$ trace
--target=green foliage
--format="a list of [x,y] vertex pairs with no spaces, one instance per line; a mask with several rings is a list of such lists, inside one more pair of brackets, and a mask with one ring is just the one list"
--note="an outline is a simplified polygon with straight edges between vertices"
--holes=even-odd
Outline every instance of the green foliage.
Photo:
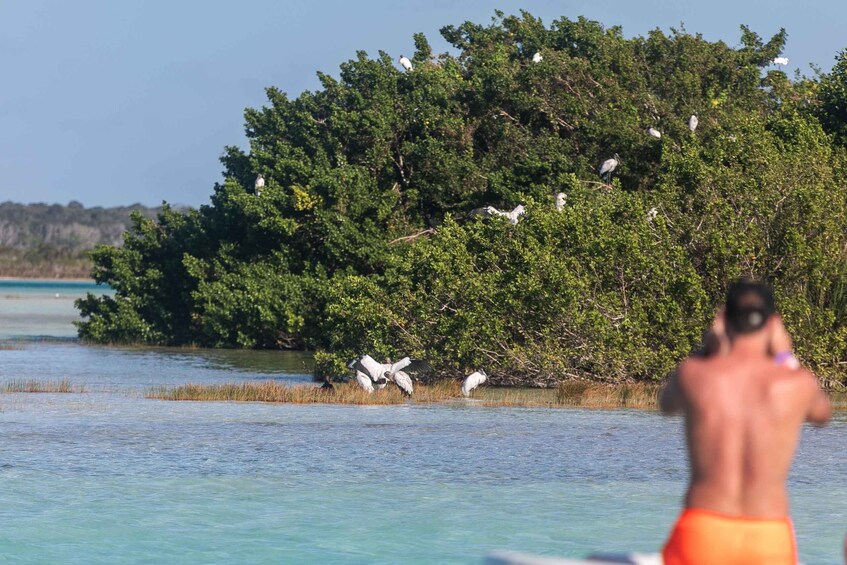
[[[574,377],[608,381],[658,379],[696,344],[729,280],[746,274],[774,284],[782,311],[804,359],[834,380],[847,354],[847,256],[844,127],[844,54],[830,76],[791,81],[780,71],[763,72],[785,43],[784,30],[766,41],[744,26],[739,49],[673,28],[626,40],[621,29],[580,18],[555,20],[549,27],[525,11],[517,16],[497,15],[488,26],[468,22],[441,30],[458,54],[434,54],[424,35],[415,35],[414,71],[404,73],[385,52],[372,59],[363,51],[341,66],[337,77],[319,74],[322,89],[291,98],[274,87],[267,90],[269,106],[244,112],[250,152],[229,146],[223,158],[225,178],[202,209],[181,214],[166,207],[154,221],[136,217],[122,248],[100,247],[94,252],[95,277],[116,289],[115,298],[91,296],[81,302],[80,335],[93,340],[268,348],[315,348],[318,374],[341,374],[346,356],[366,352],[385,358],[409,354],[431,358],[442,376],[454,376],[483,365],[497,381],[546,385]],[[527,215],[515,226],[503,219],[469,220],[468,210],[487,205],[507,209],[526,203]],[[621,157],[610,187],[600,182],[597,166],[617,152]],[[565,210],[555,211],[551,199],[559,191],[567,194]],[[259,196],[252,186],[257,172],[268,182]],[[687,129],[690,114],[700,117],[696,133]],[[645,134],[651,125],[662,132],[661,140]]]
[[345,356],[364,350],[395,358],[405,353],[440,359],[440,371],[458,374],[470,367],[486,366],[537,384],[549,384],[566,375],[616,381],[627,378],[652,379],[665,374],[690,347],[708,314],[706,299],[694,269],[687,263],[684,251],[672,240],[662,218],[651,222],[639,195],[577,188],[569,196],[576,203],[559,214],[547,204],[530,206],[526,220],[513,227],[504,220],[459,225],[449,216],[431,241],[420,241],[398,250],[383,276],[337,278],[332,285],[326,315],[320,322],[330,350]]
[[823,126],[835,139],[842,146],[847,145],[847,50],[842,50],[836,58],[836,63],[829,75],[822,77],[819,86],[819,105],[817,113]]

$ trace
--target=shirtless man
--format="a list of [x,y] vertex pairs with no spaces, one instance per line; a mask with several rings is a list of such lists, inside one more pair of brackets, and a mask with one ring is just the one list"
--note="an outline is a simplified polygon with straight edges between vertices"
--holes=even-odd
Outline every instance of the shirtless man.
[[830,404],[813,374],[798,367],[790,351],[790,339],[775,311],[773,297],[767,287],[749,282],[735,282],[728,291],[726,307],[713,327],[726,334],[713,336],[710,354],[684,360],[662,391],[659,407],[667,414],[681,412],[685,419],[691,475],[684,509],[663,551],[665,565],[692,564],[795,564],[797,559],[793,530],[789,515],[786,481],[803,422],[825,425],[831,414]]

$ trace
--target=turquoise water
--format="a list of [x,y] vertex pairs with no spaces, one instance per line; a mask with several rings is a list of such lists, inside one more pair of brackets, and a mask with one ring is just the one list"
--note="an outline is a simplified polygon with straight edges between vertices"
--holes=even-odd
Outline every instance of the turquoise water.
[[96,294],[111,293],[111,290],[87,281],[0,280],[0,340],[23,338],[32,339],[44,338],[59,339],[76,337],[76,330],[72,322],[80,318],[73,305],[75,299],[83,297],[89,292]]
[[[26,340],[19,336],[12,349],[0,349],[0,383],[14,378],[67,379],[87,392],[76,394],[0,394],[0,561],[22,563],[479,563],[488,551],[504,548],[548,555],[581,556],[595,550],[657,551],[676,516],[686,477],[680,421],[648,412],[486,408],[464,403],[435,406],[356,406],[170,402],[145,399],[144,392],[155,386],[182,383],[274,379],[311,386],[307,357],[277,353],[86,347],[72,341]],[[840,418],[826,429],[805,429],[790,485],[801,556],[807,563],[840,563],[841,538],[846,529],[847,477],[840,446],[847,422]]]

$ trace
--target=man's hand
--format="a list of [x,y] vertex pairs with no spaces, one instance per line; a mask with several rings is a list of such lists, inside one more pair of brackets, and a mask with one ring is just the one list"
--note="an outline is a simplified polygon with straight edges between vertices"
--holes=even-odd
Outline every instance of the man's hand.
[[774,314],[771,321],[769,345],[768,345],[769,353],[773,356],[781,353],[793,351],[793,344],[791,336],[787,331],[779,315]]
[[724,311],[722,306],[717,312],[710,328],[703,337],[703,352],[706,357],[722,355],[726,354],[729,350],[729,340],[726,333]]

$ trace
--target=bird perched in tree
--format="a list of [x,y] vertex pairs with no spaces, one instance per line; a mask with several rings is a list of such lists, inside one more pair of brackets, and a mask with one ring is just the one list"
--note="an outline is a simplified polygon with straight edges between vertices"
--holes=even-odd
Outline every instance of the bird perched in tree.
[[662,133],[658,130],[652,126],[647,129],[647,133],[651,136],[657,139],[659,139],[662,137]]
[[608,159],[603,162],[599,170],[599,174],[601,178],[606,177],[606,183],[609,184],[610,182],[612,172],[616,169],[619,163],[620,159],[617,153],[615,153],[613,158]]
[[487,380],[487,375],[484,370],[481,369],[474,372],[467,376],[463,382],[461,389],[462,395],[465,397],[469,397],[472,391]]
[[257,196],[261,196],[262,189],[265,185],[265,180],[261,174],[258,174],[255,181],[254,186],[255,192]]
[[537,52],[533,55],[532,60],[535,63],[539,63],[543,60],[543,56],[539,53],[541,52]]
[[510,222],[515,226],[518,222],[520,217],[525,214],[525,209],[524,205],[520,204],[511,211],[504,214],[500,213],[510,220]]
[[411,62],[408,58],[403,55],[401,55],[398,60],[401,65],[407,72],[413,70],[413,66]]
[[468,215],[471,217],[478,216],[486,218],[490,218],[496,216],[505,217],[515,226],[518,222],[520,217],[525,214],[525,209],[524,205],[519,205],[509,212],[502,211],[497,209],[492,206],[487,206],[471,210]]
[[694,133],[697,128],[699,123],[699,119],[696,115],[692,114],[689,119],[688,126],[691,132]]
[[555,197],[555,207],[557,211],[561,211],[564,209],[566,201],[566,194],[563,192],[558,192]]
[[493,207],[489,205],[484,207],[478,208],[472,210],[468,213],[468,217],[473,217],[477,216],[485,218],[489,218],[500,214],[500,211]]
[[658,210],[655,206],[648,211],[647,216],[647,221],[652,223],[653,220],[657,217],[658,213]]
[[777,57],[772,60],[772,63],[776,65],[780,65],[784,66],[789,64],[789,59],[786,57]]

